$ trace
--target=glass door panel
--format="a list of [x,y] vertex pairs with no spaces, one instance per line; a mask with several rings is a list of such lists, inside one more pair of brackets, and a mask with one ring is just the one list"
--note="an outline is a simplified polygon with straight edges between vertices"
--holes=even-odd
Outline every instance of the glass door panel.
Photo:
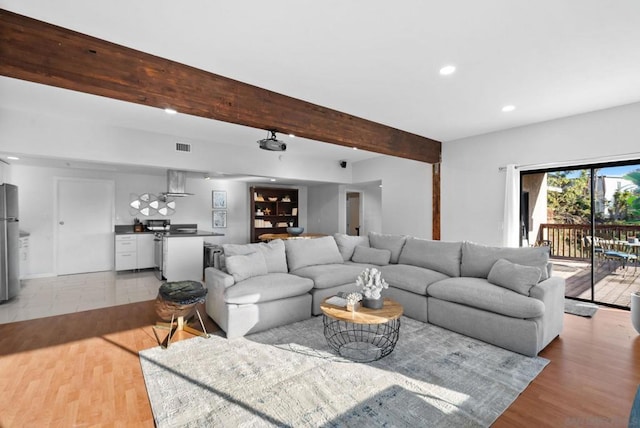
[[566,284],[565,296],[570,297],[591,300],[592,296],[592,251],[593,245],[592,232],[591,186],[591,173],[590,169],[548,171],[546,175],[546,223],[541,226],[541,238],[545,244],[550,246],[551,259],[554,266],[554,276],[560,276],[565,278]]
[[618,163],[573,169],[534,171],[522,173],[521,189],[522,193],[521,217],[523,245],[544,245],[550,247],[551,260],[554,266],[554,275],[566,278],[565,296],[602,304],[626,308],[630,307],[630,293],[640,290],[640,241],[640,163],[622,165]]
[[636,237],[640,236],[640,164],[633,165],[605,167],[594,170],[595,184],[594,200],[595,214],[595,233],[598,249],[595,260],[594,291],[594,301],[619,306],[630,307],[630,292],[640,290],[639,283],[638,259],[640,246]]

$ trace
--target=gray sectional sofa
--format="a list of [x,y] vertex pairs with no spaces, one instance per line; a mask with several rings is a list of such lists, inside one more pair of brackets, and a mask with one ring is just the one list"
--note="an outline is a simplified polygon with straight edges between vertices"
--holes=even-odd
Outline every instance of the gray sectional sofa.
[[443,242],[405,236],[372,233],[362,238],[342,234],[314,239],[275,240],[269,243],[224,246],[225,269],[206,268],[205,276],[208,293],[206,307],[208,315],[232,338],[301,320],[321,314],[320,307],[322,300],[341,291],[357,291],[355,281],[358,274],[367,267],[377,267],[390,286],[382,294],[403,304],[405,316],[443,327],[525,355],[534,356],[561,333],[563,325],[564,297],[565,284],[562,278],[552,277],[547,247],[525,248],[490,247],[470,242]]

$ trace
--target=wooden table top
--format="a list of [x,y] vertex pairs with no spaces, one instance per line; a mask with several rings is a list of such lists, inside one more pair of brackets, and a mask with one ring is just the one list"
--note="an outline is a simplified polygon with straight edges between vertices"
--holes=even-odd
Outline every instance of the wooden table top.
[[382,324],[400,318],[403,313],[403,308],[401,304],[389,298],[384,298],[383,308],[379,309],[371,309],[360,306],[355,312],[348,311],[345,307],[341,307],[326,303],[327,298],[321,303],[320,308],[325,315],[334,319],[359,324]]
[[328,236],[324,234],[305,233],[298,235],[294,235],[286,233],[280,234],[262,234],[258,236],[258,240],[266,242],[277,239],[281,239],[285,240],[290,239],[309,239]]

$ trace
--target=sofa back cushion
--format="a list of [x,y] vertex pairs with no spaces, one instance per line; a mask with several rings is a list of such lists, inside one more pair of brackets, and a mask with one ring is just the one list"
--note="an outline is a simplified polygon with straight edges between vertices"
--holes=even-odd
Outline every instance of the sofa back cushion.
[[547,265],[549,261],[549,247],[524,247],[520,248],[500,247],[494,247],[482,245],[471,242],[463,242],[462,247],[461,275],[466,277],[487,278],[494,264],[500,259],[504,259],[521,265],[538,267],[541,271],[541,280],[546,280],[549,276]]
[[268,273],[288,273],[287,263],[285,251],[285,245],[283,240],[278,239],[265,243],[243,244],[224,244],[223,247],[225,258],[236,255],[244,255],[256,252],[260,252],[264,257],[268,271]]
[[264,256],[261,252],[257,251],[244,255],[235,255],[226,257],[226,266],[227,270],[233,277],[235,282],[237,283],[249,278],[256,276],[265,275],[268,273],[266,261]]
[[352,236],[344,234],[339,233],[335,233],[333,236],[344,261],[348,261],[351,260],[356,246],[370,247],[369,238],[368,236]]
[[286,255],[289,271],[293,271],[308,266],[337,263],[344,263],[343,258],[333,237],[328,236],[324,237],[309,239],[290,239],[285,241]]
[[462,242],[448,242],[438,241],[408,237],[398,259],[398,263],[411,265],[425,268],[439,272],[452,277],[456,277],[460,276],[460,267]]
[[369,232],[369,238],[370,246],[379,249],[386,249],[391,252],[390,261],[392,263],[398,263],[399,256],[405,243],[407,237],[402,235],[383,234],[374,232]]
[[388,265],[390,260],[391,254],[390,250],[384,249],[379,249],[362,246],[356,246],[351,261],[358,263],[372,264],[380,266]]

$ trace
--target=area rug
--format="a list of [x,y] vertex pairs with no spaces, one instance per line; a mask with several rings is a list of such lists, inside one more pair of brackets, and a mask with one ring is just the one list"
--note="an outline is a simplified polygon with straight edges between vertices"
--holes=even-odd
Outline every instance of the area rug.
[[485,427],[491,425],[543,369],[549,361],[540,357],[530,358],[427,324],[403,316],[398,344],[389,356],[371,363],[353,363],[334,354],[329,348],[323,335],[322,316],[234,340],[216,336],[179,341],[166,349],[158,347],[140,352],[140,360],[155,421],[158,427],[195,427],[200,426],[231,427],[245,426],[316,427],[369,426],[408,427],[419,426],[442,427]]
[[565,307],[564,312],[569,314],[576,315],[584,317],[592,317],[598,311],[598,306],[592,303],[585,302],[569,299],[565,299]]

